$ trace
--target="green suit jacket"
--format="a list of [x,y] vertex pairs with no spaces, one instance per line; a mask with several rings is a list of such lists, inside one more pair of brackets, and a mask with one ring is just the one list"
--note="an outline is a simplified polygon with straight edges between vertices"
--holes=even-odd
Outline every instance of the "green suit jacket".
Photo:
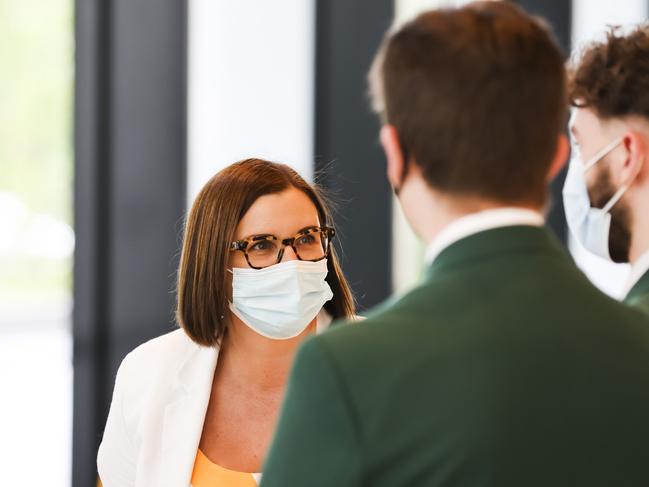
[[643,314],[598,292],[576,268],[549,234],[541,228],[518,226],[491,230],[466,238],[446,249],[433,263],[424,284],[402,298],[373,312],[365,322],[337,327],[306,342],[298,352],[275,439],[265,466],[262,487],[433,486],[649,486],[649,327]]
[[646,272],[630,291],[625,299],[625,303],[636,307],[649,314],[649,272]]

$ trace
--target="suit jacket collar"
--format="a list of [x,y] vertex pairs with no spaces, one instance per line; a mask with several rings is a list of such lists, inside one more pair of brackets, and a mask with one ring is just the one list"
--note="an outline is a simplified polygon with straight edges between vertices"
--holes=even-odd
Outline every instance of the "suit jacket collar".
[[544,224],[544,218],[538,211],[517,207],[501,207],[468,214],[453,221],[441,230],[426,249],[426,262],[429,264],[448,247],[454,243],[475,234],[496,228],[525,225],[540,227]]
[[649,299],[649,271],[647,271],[640,279],[631,289],[626,297],[624,301],[629,304],[633,305],[637,303],[644,298]]
[[442,251],[428,269],[427,274],[428,280],[441,273],[489,258],[517,253],[544,253],[556,256],[570,261],[569,257],[558,241],[545,228],[525,225],[497,228],[477,233],[456,242]]

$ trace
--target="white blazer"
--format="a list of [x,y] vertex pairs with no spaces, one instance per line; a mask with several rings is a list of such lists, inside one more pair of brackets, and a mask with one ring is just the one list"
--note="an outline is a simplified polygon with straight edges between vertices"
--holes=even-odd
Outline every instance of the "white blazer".
[[[218,357],[218,347],[201,347],[190,339],[183,330],[179,329],[152,340],[138,347],[126,356],[117,373],[111,406],[97,460],[98,471],[104,487],[186,487],[190,485],[196,455],[201,437]],[[327,327],[331,320],[324,312],[318,318],[318,331]]]

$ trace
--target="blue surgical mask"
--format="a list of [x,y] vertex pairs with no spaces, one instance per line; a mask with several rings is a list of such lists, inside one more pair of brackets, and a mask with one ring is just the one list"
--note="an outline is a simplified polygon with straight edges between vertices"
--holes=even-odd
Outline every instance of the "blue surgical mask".
[[622,143],[623,138],[618,138],[609,144],[597,153],[586,163],[582,163],[577,150],[573,149],[570,163],[563,191],[564,207],[568,225],[575,238],[589,251],[605,259],[612,260],[609,251],[609,238],[611,223],[611,210],[619,201],[627,190],[629,185],[622,186],[607,203],[603,208],[595,208],[591,206],[585,175],[599,162],[614,149]]
[[258,334],[271,339],[281,340],[293,338],[301,334],[319,313],[326,302],[332,299],[333,294],[326,280],[328,272],[327,259],[316,262],[293,260],[281,263],[259,270],[248,268],[235,268],[231,271],[233,275],[233,297],[230,307],[231,312]]

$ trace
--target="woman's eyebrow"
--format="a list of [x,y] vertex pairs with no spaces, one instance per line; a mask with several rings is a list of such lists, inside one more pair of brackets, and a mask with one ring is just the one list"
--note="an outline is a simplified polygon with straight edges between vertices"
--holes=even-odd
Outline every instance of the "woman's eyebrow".
[[296,232],[296,234],[298,234],[306,231],[311,229],[318,228],[318,225],[310,225],[305,227],[304,227]]
[[[246,240],[259,238],[260,239],[271,237],[279,238],[278,236],[273,234],[268,233],[265,233],[261,234],[254,234],[247,236],[244,237],[238,240]],[[299,234],[306,231],[311,229],[318,228],[318,225],[309,225],[302,228],[295,233]]]
[[269,237],[273,237],[278,238],[274,235],[269,233],[265,233],[263,234],[254,234],[246,236],[238,240],[262,239]]

